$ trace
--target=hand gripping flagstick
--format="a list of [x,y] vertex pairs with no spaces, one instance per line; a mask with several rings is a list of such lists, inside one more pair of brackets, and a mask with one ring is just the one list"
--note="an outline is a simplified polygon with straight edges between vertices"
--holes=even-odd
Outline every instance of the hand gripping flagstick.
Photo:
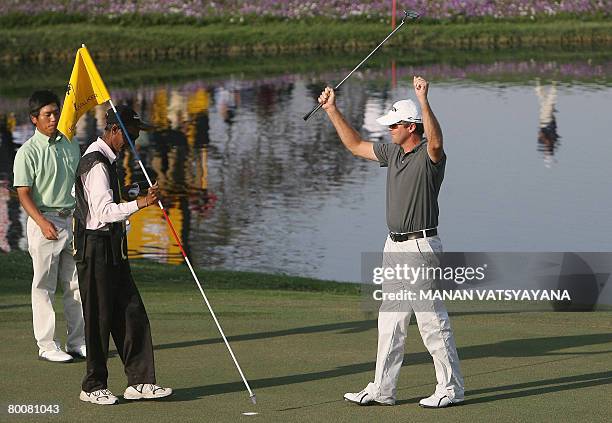
[[[171,230],[175,240],[192,275],[209,310],[236,367],[248,391],[252,403],[256,405],[256,398],[255,394],[251,389],[247,380],[244,375],[242,370],[228,341],[207,297],[185,251],[172,223],[160,199],[158,204],[163,213],[165,219]],[[134,155],[150,187],[154,186],[135,148],[134,144],[130,137],[112,100],[109,100],[110,105],[118,120],[124,135],[127,140]]]
[[[360,67],[392,36],[403,26],[407,18],[412,19],[416,19],[420,17],[418,13],[414,11],[404,11],[404,16],[402,19],[400,24],[375,48],[340,82],[334,87],[334,91],[335,90],[339,89],[342,84]],[[308,113],[302,118],[306,121],[316,112],[323,106],[319,103]]]

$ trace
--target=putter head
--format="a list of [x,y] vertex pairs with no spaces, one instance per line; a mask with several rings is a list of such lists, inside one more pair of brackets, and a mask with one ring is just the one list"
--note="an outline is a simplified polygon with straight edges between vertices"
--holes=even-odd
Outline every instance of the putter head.
[[250,398],[253,404],[255,405],[256,403],[256,397],[254,393]]
[[404,16],[402,20],[403,23],[406,19],[417,19],[421,16],[420,15],[418,12],[410,10],[405,10],[404,12]]

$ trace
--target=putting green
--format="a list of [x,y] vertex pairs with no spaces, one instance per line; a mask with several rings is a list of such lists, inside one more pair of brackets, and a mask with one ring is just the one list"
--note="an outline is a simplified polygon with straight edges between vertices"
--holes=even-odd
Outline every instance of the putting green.
[[[417,400],[432,393],[435,383],[433,367],[413,324],[409,331],[405,360],[398,384],[398,404],[393,407],[360,407],[342,401],[343,392],[361,390],[373,376],[376,346],[376,315],[362,310],[360,297],[349,287],[344,293],[277,290],[270,281],[291,280],[295,278],[250,274],[201,272],[203,281],[215,280],[207,292],[240,363],[257,397],[257,405],[252,404],[196,288],[183,267],[137,264],[133,270],[151,320],[158,382],[174,388],[175,394],[166,400],[127,403],[106,407],[82,403],[78,399],[85,363],[55,364],[39,361],[31,330],[30,287],[30,263],[27,255],[16,253],[0,256],[0,358],[1,421],[177,421],[345,422],[398,421],[560,421],[607,421],[612,393],[612,313],[572,313],[498,311],[476,312],[465,310],[453,314],[452,319],[466,383],[466,404],[443,410],[420,410]],[[8,404],[58,404],[59,416],[7,415]],[[109,388],[119,396],[126,386],[120,359],[114,354],[109,360]],[[240,285],[253,286],[258,280],[269,289],[237,289]],[[60,295],[56,304],[58,324],[63,326]]]

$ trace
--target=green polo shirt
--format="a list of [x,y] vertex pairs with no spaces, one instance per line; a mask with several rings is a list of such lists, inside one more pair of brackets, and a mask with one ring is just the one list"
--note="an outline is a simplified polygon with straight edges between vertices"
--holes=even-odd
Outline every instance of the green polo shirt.
[[437,163],[432,162],[427,151],[427,142],[425,139],[407,153],[397,144],[374,144],[374,152],[382,167],[388,167],[386,194],[387,222],[390,232],[403,233],[438,227],[438,196],[444,175],[446,160],[446,155]]
[[78,142],[74,138],[72,142],[63,136],[55,141],[36,130],[34,135],[22,145],[16,153],[13,170],[15,187],[26,186],[30,187],[33,200],[40,211],[56,211],[64,209],[73,209],[75,205],[75,199],[72,195],[72,188],[74,184],[75,173],[80,157],[80,150]]

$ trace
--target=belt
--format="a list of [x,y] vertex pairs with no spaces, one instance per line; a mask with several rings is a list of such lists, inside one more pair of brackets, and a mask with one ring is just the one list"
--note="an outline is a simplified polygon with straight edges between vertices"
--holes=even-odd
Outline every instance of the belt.
[[49,214],[57,216],[61,218],[66,218],[72,216],[74,210],[72,209],[61,209],[63,210],[55,211],[44,211],[41,213],[45,214]]
[[389,237],[395,242],[403,242],[408,240],[412,240],[435,236],[437,235],[437,227],[432,229],[422,230],[413,232],[403,233],[396,233],[390,232]]

